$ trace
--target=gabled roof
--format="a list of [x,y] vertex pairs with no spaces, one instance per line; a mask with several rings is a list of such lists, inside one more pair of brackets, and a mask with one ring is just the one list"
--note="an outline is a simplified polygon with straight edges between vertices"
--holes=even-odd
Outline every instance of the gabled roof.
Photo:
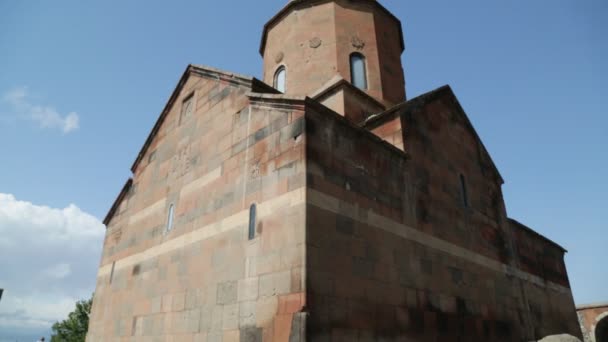
[[532,229],[516,220],[511,218],[508,218],[509,222],[523,230],[524,230],[556,247],[562,251],[562,252],[567,253],[567,250],[560,245],[548,238]]
[[[259,80],[255,78],[225,71],[206,66],[190,64],[183,73],[176,87],[158,118],[131,167],[131,171],[134,173],[165,119],[174,103],[177,99],[182,89],[191,74],[228,83],[236,86],[247,87],[253,92],[275,94],[279,93],[279,91]],[[131,187],[133,182],[132,178],[129,178],[118,195],[103,221],[106,226],[110,221]]]
[[339,75],[336,75],[331,79],[327,82],[310,96],[313,100],[321,101],[327,96],[332,94],[339,90],[346,90],[352,92],[360,98],[370,102],[383,110],[387,108],[384,105],[374,98],[362,90],[356,87]]
[[[301,5],[304,6],[311,6],[330,1],[336,1],[334,0],[292,0],[284,7],[264,25],[260,47],[259,52],[263,56],[266,45],[268,30],[272,28],[275,24]],[[405,46],[401,21],[394,15],[376,0],[348,0],[351,1],[361,1],[373,4],[374,5],[398,24],[400,37],[400,42],[402,51],[405,50]]]
[[132,178],[129,178],[123,187],[121,191],[115,200],[112,206],[105,217],[103,221],[103,224],[107,226],[117,210],[120,205],[120,204],[125,197],[128,193],[131,188],[133,182]]
[[131,168],[131,172],[135,172],[137,166],[144,156],[149,146],[156,135],[169,111],[180,93],[188,78],[192,74],[207,78],[218,80],[232,84],[236,86],[250,87],[251,91],[265,93],[279,93],[276,89],[255,78],[225,71],[206,66],[190,64],[185,70],[176,87],[152,129]]
[[417,108],[421,108],[427,104],[432,102],[441,97],[446,96],[450,97],[457,111],[463,118],[466,126],[472,134],[480,146],[487,155],[492,168],[502,184],[504,184],[504,180],[501,175],[479,136],[449,85],[445,85],[441,87],[410,100],[396,105],[382,113],[375,115],[369,117],[363,125],[366,128],[371,130],[379,126],[385,122],[399,116],[412,111]]

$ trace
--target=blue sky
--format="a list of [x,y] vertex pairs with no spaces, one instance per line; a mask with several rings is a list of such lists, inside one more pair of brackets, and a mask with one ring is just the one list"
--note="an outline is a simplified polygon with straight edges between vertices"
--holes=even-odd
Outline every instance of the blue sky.
[[[127,1],[107,0],[94,2],[33,0],[29,1],[0,1],[0,150],[2,154],[0,189],[6,204],[62,217],[54,227],[66,227],[65,222],[86,222],[91,232],[65,244],[91,243],[92,248],[81,265],[72,265],[69,256],[58,257],[55,264],[22,267],[11,260],[16,280],[55,286],[58,298],[70,299],[62,290],[61,281],[78,284],[76,294],[92,291],[103,231],[88,215],[102,219],[130,173],[129,168],[185,67],[190,63],[204,64],[260,78],[262,65],[258,50],[262,26],[287,0],[241,1]],[[608,301],[608,273],[604,262],[608,257],[608,224],[603,218],[608,208],[608,123],[607,114],[608,36],[608,2],[602,0],[472,1],[385,0],[381,2],[403,21],[407,48],[403,56],[409,98],[450,83],[505,179],[504,192],[510,216],[525,223],[569,249],[566,260],[577,303]],[[16,215],[13,221],[0,222],[0,232],[15,228],[29,218]],[[0,325],[8,304],[9,289],[0,305]],[[45,248],[41,247],[22,257],[39,259]],[[55,278],[33,280],[34,275],[48,272]],[[5,270],[8,257],[2,253],[0,264]],[[24,317],[37,310],[22,309]],[[49,317],[36,313],[42,322]]]

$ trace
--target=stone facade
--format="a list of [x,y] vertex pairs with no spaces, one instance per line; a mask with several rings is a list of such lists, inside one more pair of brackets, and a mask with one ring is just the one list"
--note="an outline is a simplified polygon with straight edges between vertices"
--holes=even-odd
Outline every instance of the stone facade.
[[[374,0],[293,0],[266,26],[261,50],[265,58],[265,80],[270,84],[277,64],[287,64],[287,94],[282,94],[259,80],[193,64],[187,68],[132,167],[132,174],[105,219],[107,230],[98,276],[87,341],[525,341],[562,333],[581,336],[564,261],[565,249],[507,216],[501,189],[503,179],[450,88],[446,86],[406,102],[399,56],[403,48],[400,22]],[[350,84],[347,69],[352,48],[367,54],[369,89],[359,89]]]
[[[254,81],[216,72],[209,78],[211,70],[193,66],[189,67],[147,145],[133,168],[134,178],[120,202],[106,222],[108,226],[98,278],[88,337],[89,342],[127,339],[149,341],[172,337],[176,340],[213,341],[239,340],[239,335],[246,336],[248,341],[282,340],[289,335],[294,313],[304,307],[305,171],[303,128],[303,108],[296,105],[269,110],[244,94],[252,90]],[[257,231],[254,239],[248,240],[247,229],[250,203],[257,203]],[[195,100],[195,110],[188,118],[181,110],[184,99],[191,97]],[[172,204],[176,210],[172,229],[167,231],[167,211]]]
[[271,85],[276,71],[281,65],[286,68],[288,76],[286,86],[286,95],[310,95],[322,89],[328,88],[327,83],[336,77],[350,80],[349,55],[357,51],[366,57],[368,86],[366,93],[388,107],[401,102],[405,99],[405,82],[401,60],[404,44],[400,21],[376,1],[322,0],[296,0],[291,2],[265,25],[260,52],[264,58],[264,81]]
[[596,303],[598,304],[584,305],[577,307],[577,313],[581,329],[583,333],[583,342],[608,342],[608,303]]

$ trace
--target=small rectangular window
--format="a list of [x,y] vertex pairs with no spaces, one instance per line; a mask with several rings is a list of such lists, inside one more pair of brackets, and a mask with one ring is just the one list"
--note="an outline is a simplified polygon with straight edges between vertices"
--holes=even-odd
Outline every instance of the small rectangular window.
[[170,204],[167,216],[167,220],[165,232],[167,233],[171,231],[173,227],[174,213],[174,204]]
[[250,207],[249,219],[248,234],[248,239],[252,241],[255,237],[256,223],[256,206],[257,205],[253,204]]
[[466,182],[464,175],[460,174],[460,181],[461,191],[462,203],[465,208],[468,208],[469,206],[468,193],[467,189]]
[[109,284],[112,284],[115,267],[115,262],[116,264],[115,260],[112,264],[110,276],[109,280]]

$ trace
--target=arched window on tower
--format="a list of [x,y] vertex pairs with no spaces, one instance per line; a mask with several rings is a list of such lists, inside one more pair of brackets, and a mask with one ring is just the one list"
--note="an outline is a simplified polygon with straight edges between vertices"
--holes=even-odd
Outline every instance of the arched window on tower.
[[285,93],[286,87],[285,85],[286,81],[286,70],[284,66],[281,66],[276,72],[274,76],[273,87],[283,93]]
[[366,90],[367,88],[366,62],[365,58],[362,54],[358,53],[352,53],[350,56],[351,81],[354,86],[360,89]]

